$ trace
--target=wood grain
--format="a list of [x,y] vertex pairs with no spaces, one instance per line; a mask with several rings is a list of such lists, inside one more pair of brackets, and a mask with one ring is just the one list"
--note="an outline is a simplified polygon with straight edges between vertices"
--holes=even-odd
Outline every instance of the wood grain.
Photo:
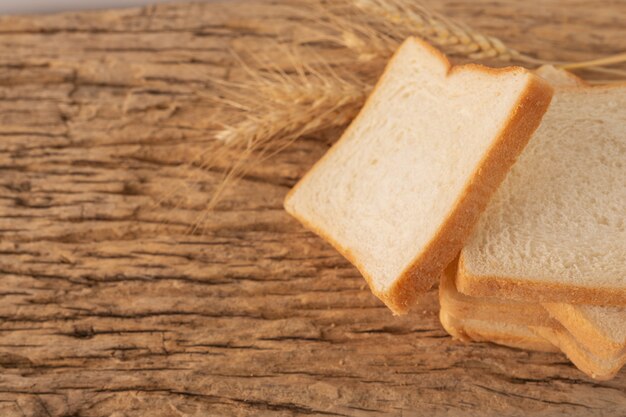
[[[288,189],[328,147],[328,138],[305,138],[271,161],[254,169],[203,222],[202,232],[189,233],[203,215],[209,189],[222,177],[219,170],[194,172],[192,182],[183,164],[203,149],[215,124],[211,102],[206,99],[210,76],[230,76],[238,70],[228,48],[262,47],[282,33],[301,30],[291,10],[267,3],[166,5],[117,11],[0,18],[0,402],[0,416],[148,416],[267,415],[400,416],[441,415],[626,415],[626,372],[609,382],[595,382],[577,371],[562,355],[520,351],[487,344],[464,345],[450,339],[438,323],[436,293],[428,293],[415,313],[398,319],[370,294],[357,271],[321,240],[304,230],[281,210],[282,200]],[[502,39],[521,51],[548,59],[588,59],[625,50],[626,3],[622,1],[431,1],[432,7]]]

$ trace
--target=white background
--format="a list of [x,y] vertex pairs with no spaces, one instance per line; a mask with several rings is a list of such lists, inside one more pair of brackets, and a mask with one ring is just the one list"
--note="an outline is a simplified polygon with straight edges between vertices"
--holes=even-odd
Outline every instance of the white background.
[[65,11],[116,8],[138,6],[156,3],[173,2],[173,0],[0,0],[0,14],[18,14],[47,13]]

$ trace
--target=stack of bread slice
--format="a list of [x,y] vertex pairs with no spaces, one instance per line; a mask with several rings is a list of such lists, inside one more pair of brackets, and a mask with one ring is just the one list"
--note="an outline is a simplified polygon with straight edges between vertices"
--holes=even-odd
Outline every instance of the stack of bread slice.
[[623,366],[626,356],[626,86],[591,87],[567,72],[546,66],[534,73],[519,67],[494,69],[472,64],[453,67],[440,52],[420,40],[410,38],[398,49],[362,110],[342,137],[287,195],[284,208],[312,231],[322,236],[358,268],[373,291],[396,315],[406,313],[423,293],[440,280],[441,322],[451,335],[463,340],[489,341],[520,348],[547,351],[563,351],[581,370],[597,378],[610,378]]
[[[542,67],[536,72],[556,87],[553,101],[537,132],[491,201],[461,253],[457,270],[448,270],[440,285],[441,321],[450,334],[465,340],[487,340],[518,347],[548,343],[561,349],[579,369],[597,379],[612,378],[626,362],[626,306],[619,307],[626,301],[626,86],[591,87],[568,72],[550,67]],[[484,310],[492,313],[490,321],[477,312]],[[465,314],[458,310],[463,306]]]
[[[625,317],[626,309],[605,307],[578,305],[569,305],[557,314],[553,314],[539,303],[527,302],[494,297],[473,297],[458,292],[455,282],[456,265],[452,265],[444,274],[439,287],[440,313],[440,320],[447,332],[457,339],[464,341],[474,341],[491,342],[516,348],[550,352],[561,351],[581,370],[593,378],[604,380],[612,378],[626,363],[626,339],[624,335]],[[574,314],[567,314],[569,308]]]

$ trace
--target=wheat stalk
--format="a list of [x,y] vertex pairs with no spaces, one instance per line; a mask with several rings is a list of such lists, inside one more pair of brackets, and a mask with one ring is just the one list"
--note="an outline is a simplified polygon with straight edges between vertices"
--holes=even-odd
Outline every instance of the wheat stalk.
[[[557,66],[565,70],[585,69],[593,71],[612,75],[624,78],[626,78],[626,70],[611,68],[606,68],[606,66],[611,65],[620,64],[626,62],[626,52],[587,61],[561,64]],[[615,80],[607,80],[610,82],[615,82]]]
[[300,57],[311,52],[295,41],[284,54],[291,57],[293,67],[288,71],[262,63],[269,62],[250,52],[248,60],[236,55],[236,59],[249,75],[245,83],[233,83],[215,79],[211,97],[220,106],[234,110],[222,123],[222,128],[214,136],[225,148],[211,146],[190,164],[200,169],[208,169],[231,148],[239,149],[238,156],[213,192],[207,204],[207,209],[213,209],[229,184],[242,176],[256,163],[283,149],[299,137],[336,126],[345,125],[354,117],[384,66],[387,59],[407,36],[417,35],[429,40],[450,54],[474,58],[487,57],[508,60],[522,55],[506,47],[497,39],[484,36],[430,13],[424,8],[404,0],[383,1],[377,0],[341,0],[327,3],[322,1],[308,3],[286,0],[286,4],[298,6],[300,12],[304,6],[309,26],[318,32],[318,38],[346,49],[352,59],[357,65],[337,69],[320,57],[315,65],[304,65]]
[[[371,88],[350,71],[336,70],[320,59],[318,65],[305,64],[300,55],[304,53],[313,54],[304,47],[292,48],[277,46],[294,63],[289,72],[272,64],[270,59],[253,54],[247,59],[235,54],[235,59],[249,75],[245,82],[236,82],[213,80],[213,86],[207,98],[215,102],[216,106],[226,110],[221,121],[222,128],[214,136],[217,141],[191,163],[196,169],[211,169],[220,158],[234,151],[237,156],[216,187],[206,205],[207,211],[213,209],[231,183],[246,174],[253,164],[263,161],[281,151],[298,138],[325,129],[345,125],[354,117]],[[194,224],[194,230],[201,226],[202,218]]]
[[[334,3],[334,20],[341,20],[342,26],[346,28],[343,35],[345,47],[353,49],[362,49],[364,57],[380,57],[389,56],[403,40],[410,36],[418,36],[430,42],[452,56],[460,56],[475,60],[494,58],[505,61],[517,61],[538,64],[543,62],[521,53],[507,46],[497,38],[484,35],[461,23],[453,21],[424,7],[420,3],[404,0],[342,0]],[[346,10],[355,9],[361,13],[350,19],[346,19]]]
[[[297,39],[292,38],[290,47],[284,50],[286,56],[291,58],[292,66],[286,69],[267,63],[272,61],[248,52],[246,57],[237,54],[236,59],[249,75],[246,81],[237,83],[215,80],[210,97],[221,108],[231,110],[224,117],[221,130],[215,134],[216,144],[199,156],[193,165],[201,169],[210,169],[218,159],[235,149],[236,157],[209,199],[207,209],[213,208],[229,185],[244,175],[253,165],[279,152],[299,137],[332,127],[345,125],[354,117],[382,70],[389,57],[407,36],[418,36],[432,43],[451,56],[474,60],[494,59],[536,65],[550,63],[521,53],[507,46],[497,38],[484,35],[464,25],[432,12],[413,0],[318,0],[310,2],[283,0],[282,4],[295,6],[294,11],[305,18],[305,23],[318,40],[336,45],[347,52],[342,62],[329,62],[321,56],[315,56],[311,64],[303,64],[303,57],[313,53]],[[609,60],[589,61],[578,66],[607,72],[614,71],[600,66],[610,63],[623,61],[623,56]]]

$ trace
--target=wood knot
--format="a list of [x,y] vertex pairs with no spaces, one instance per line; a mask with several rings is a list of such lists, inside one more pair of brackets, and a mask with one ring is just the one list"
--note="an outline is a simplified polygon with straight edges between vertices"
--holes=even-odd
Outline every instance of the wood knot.
[[0,352],[0,367],[7,369],[12,368],[30,368],[33,364],[31,360],[27,357],[7,352]]
[[95,333],[93,327],[89,325],[75,325],[72,332],[69,336],[74,337],[80,339],[90,339],[94,337]]

